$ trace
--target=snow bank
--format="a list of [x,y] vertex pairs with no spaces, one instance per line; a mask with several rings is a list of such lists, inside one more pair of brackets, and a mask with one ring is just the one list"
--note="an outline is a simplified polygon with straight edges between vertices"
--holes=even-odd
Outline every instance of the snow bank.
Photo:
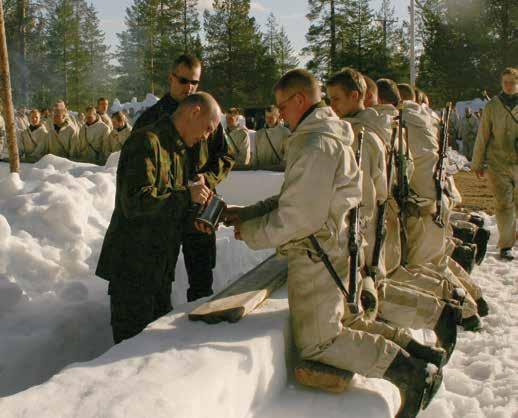
[[[107,282],[95,277],[94,273],[106,229],[113,211],[117,154],[111,157],[106,167],[77,163],[48,154],[35,165],[22,164],[21,176],[9,174],[7,163],[0,163],[0,342],[0,396],[14,393],[43,382],[71,362],[89,360],[105,352],[112,344],[108,298],[106,294]],[[233,229],[221,228],[217,236],[218,258],[214,276],[214,288],[217,292],[268,256],[272,251],[252,252],[243,243],[233,240]],[[181,254],[175,271],[177,279],[172,296],[173,306],[186,302],[187,279]]]
[[[106,283],[93,277],[92,271],[112,206],[98,189],[106,188],[104,193],[113,193],[115,164],[104,168],[77,164],[53,157],[36,166],[22,169],[23,189],[0,201],[0,354],[0,394],[11,395],[0,399],[0,416],[8,418],[35,417],[114,417],[306,418],[323,417],[379,418],[393,416],[399,405],[399,397],[394,387],[386,381],[355,376],[351,389],[342,395],[330,395],[304,388],[294,382],[291,372],[295,359],[289,331],[289,316],[285,290],[281,289],[258,310],[237,324],[210,325],[189,322],[186,315],[196,304],[178,305],[184,301],[185,273],[179,273],[173,296],[176,310],[152,324],[140,335],[106,351],[111,343]],[[493,234],[485,263],[474,270],[473,277],[483,288],[490,307],[490,315],[483,320],[484,328],[480,333],[460,332],[456,350],[444,372],[444,384],[436,398],[420,418],[518,418],[518,359],[515,346],[518,339],[518,284],[516,277],[518,262],[504,263],[497,258],[495,218],[485,218]],[[229,203],[247,204],[277,193],[282,182],[282,173],[236,172],[218,190]],[[253,253],[231,239],[232,231],[224,228],[218,234],[218,266],[216,280],[218,286],[255,264],[264,256]],[[54,204],[57,212],[79,211],[73,228],[62,229],[57,224],[61,217],[38,217]],[[77,361],[41,385],[16,393],[32,384],[42,382],[66,365]],[[32,268],[21,266],[23,259],[43,273],[29,277]],[[66,193],[83,204],[77,206],[65,198]],[[75,248],[76,255],[68,257],[66,248]],[[177,268],[184,269],[181,259]]]

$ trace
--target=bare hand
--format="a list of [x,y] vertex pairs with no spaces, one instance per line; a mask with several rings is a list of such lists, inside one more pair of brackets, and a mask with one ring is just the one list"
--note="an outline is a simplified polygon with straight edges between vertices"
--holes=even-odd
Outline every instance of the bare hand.
[[212,234],[214,232],[210,226],[205,224],[205,223],[197,221],[195,221],[194,224],[195,228],[199,231],[208,235]]
[[210,189],[203,184],[193,184],[190,189],[191,198],[192,202],[204,205],[209,202],[212,197],[213,193]]
[[241,221],[240,216],[240,212],[242,208],[241,206],[227,206],[224,210],[222,214],[222,219],[226,227],[227,226],[234,226],[240,223]]
[[477,178],[480,179],[484,178],[484,170],[482,169],[480,169],[475,171]]

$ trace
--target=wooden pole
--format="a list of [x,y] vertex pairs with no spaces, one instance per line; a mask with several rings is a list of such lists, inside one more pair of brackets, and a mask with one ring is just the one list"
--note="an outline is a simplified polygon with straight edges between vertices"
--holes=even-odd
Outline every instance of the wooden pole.
[[10,169],[11,173],[18,172],[20,171],[20,164],[16,133],[14,111],[13,107],[10,76],[6,38],[3,5],[3,0],[0,0],[0,65],[3,101],[4,101],[7,137]]

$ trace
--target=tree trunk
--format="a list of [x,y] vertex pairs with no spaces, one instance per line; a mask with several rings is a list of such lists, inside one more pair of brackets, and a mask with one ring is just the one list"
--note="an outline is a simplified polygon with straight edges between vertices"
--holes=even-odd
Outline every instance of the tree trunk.
[[6,125],[10,170],[12,173],[19,172],[20,167],[18,147],[17,144],[14,112],[12,98],[11,85],[6,37],[3,5],[3,1],[0,1],[0,64],[2,88],[2,94],[5,107]]

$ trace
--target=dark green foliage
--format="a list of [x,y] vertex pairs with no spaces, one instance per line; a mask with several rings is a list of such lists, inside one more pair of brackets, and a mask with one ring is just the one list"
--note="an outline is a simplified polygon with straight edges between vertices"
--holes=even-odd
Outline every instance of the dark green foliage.
[[453,99],[454,101],[482,97],[482,90],[487,90],[491,96],[500,90],[499,81],[500,73],[505,67],[518,65],[518,2],[510,0],[426,0],[418,9],[420,20],[420,35],[424,49],[419,64],[418,85],[428,92],[434,103],[441,104]]

